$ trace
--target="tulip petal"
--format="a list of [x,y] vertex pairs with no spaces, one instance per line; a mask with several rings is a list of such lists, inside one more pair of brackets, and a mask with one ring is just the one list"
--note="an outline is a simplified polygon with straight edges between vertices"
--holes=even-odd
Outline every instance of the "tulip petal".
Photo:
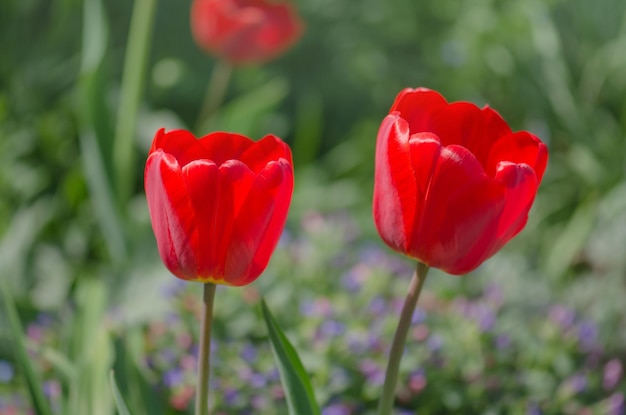
[[410,215],[414,216],[414,220],[409,228],[407,228],[407,245],[404,247],[405,251],[409,251],[412,244],[418,237],[418,232],[424,218],[424,211],[425,201],[427,200],[430,188],[443,148],[440,142],[439,137],[431,133],[421,132],[410,137],[410,148],[411,164],[413,168],[416,186],[415,191],[416,202],[414,207],[414,211],[404,211],[405,216]]
[[195,217],[192,205],[188,195],[187,187],[177,160],[170,154],[166,154],[161,150],[156,150],[148,158],[145,171],[145,189],[151,221],[160,255],[167,268],[176,276],[183,279],[194,279],[197,268],[196,257],[193,249],[197,244],[197,235],[194,221]]
[[202,150],[203,157],[198,157],[212,160],[218,167],[229,160],[239,160],[241,155],[249,148],[255,145],[254,141],[240,134],[221,132],[214,132],[203,137],[198,140],[198,145]]
[[202,48],[223,58],[234,64],[260,62],[268,60],[283,52],[299,38],[303,30],[303,25],[293,6],[287,3],[277,3],[269,1],[207,0],[195,0],[192,5],[191,16],[192,33],[196,41]]
[[197,272],[198,278],[207,280],[218,281],[223,278],[225,270],[225,254],[231,233],[235,215],[242,203],[241,199],[248,194],[254,175],[241,161],[231,160],[218,167],[213,161],[205,160],[196,160],[185,167],[183,171],[194,210],[196,228],[201,245],[195,247],[195,253],[199,263]]
[[537,182],[540,183],[544,173],[547,164],[548,156],[547,147],[534,135],[525,131],[521,131],[505,136],[495,143],[491,149],[486,167],[486,171],[491,177],[495,177],[500,162],[507,161],[518,164],[524,163],[530,166],[535,172],[537,178]]
[[407,122],[399,117],[398,113],[393,113],[384,119],[378,133],[375,161],[376,165],[376,172],[374,188],[373,209],[374,218],[378,231],[385,242],[393,248],[400,251],[404,251],[409,241],[408,236],[413,228],[415,219],[414,213],[416,209],[417,199],[417,186],[415,173],[412,167],[409,140],[409,127]]
[[290,43],[285,43],[285,39],[290,39],[297,38],[300,34],[302,30],[302,25],[300,21],[291,17],[294,13],[290,3],[276,3],[268,14],[267,19],[267,24],[257,33],[257,40],[261,50],[265,52],[274,49],[276,45],[281,45],[279,49],[283,49]]
[[[525,131],[513,133],[502,117],[487,105],[481,109],[472,103],[462,102],[448,104],[444,97],[434,91],[422,88],[414,89],[406,88],[399,93],[387,117],[383,120],[377,138],[373,212],[377,229],[382,238],[391,248],[452,274],[464,274],[474,269],[500,249],[525,226],[528,214],[547,163],[547,148],[537,137]],[[407,140],[410,145],[407,158]]]
[[465,147],[472,152],[482,165],[486,166],[490,150],[493,144],[503,136],[511,133],[510,128],[497,112],[488,107],[480,109],[474,104],[466,102],[457,102],[441,108],[432,115],[429,126],[429,130],[438,135],[444,146],[455,144]]
[[244,150],[238,158],[249,167],[253,172],[258,173],[265,168],[268,162],[274,160],[285,159],[291,163],[292,158],[291,151],[287,145],[287,144],[273,135],[268,135],[263,138]]
[[160,129],[157,133],[153,142],[151,153],[157,149],[162,149],[165,153],[170,154],[177,160],[181,168],[190,162],[197,159],[206,158],[206,155],[195,136],[191,133],[185,130],[175,130],[165,133],[165,129]]
[[216,234],[220,238],[220,243],[216,248],[215,258],[220,264],[220,275],[226,275],[226,263],[228,251],[230,245],[233,237],[232,235],[235,221],[248,197],[255,180],[257,176],[244,163],[238,160],[231,160],[220,166],[220,188],[222,191],[222,198],[220,201],[220,226],[216,228]]
[[216,248],[220,242],[217,238],[218,233],[216,231],[221,222],[220,211],[220,200],[223,199],[221,187],[219,181],[219,171],[217,166],[214,162],[202,159],[191,162],[183,168],[183,176],[185,180],[193,209],[193,220],[195,224],[195,231],[198,236],[198,244],[192,247],[198,264],[196,271],[196,277],[200,279],[211,278],[222,275],[215,257]]
[[291,164],[282,158],[281,160],[268,163],[267,167],[255,178],[246,199],[236,217],[232,232],[231,243],[227,251],[225,274],[225,281],[233,285],[245,285],[257,278],[266,267],[272,253],[278,242],[284,226],[293,188],[293,170]]
[[435,91],[424,88],[413,89],[407,88],[400,92],[390,110],[390,113],[397,111],[400,112],[400,116],[409,123],[410,134],[429,131],[430,120],[433,114],[438,110],[446,107],[447,102],[443,96]]
[[451,274],[463,274],[477,267],[483,261],[481,253],[490,246],[497,233],[499,219],[504,207],[504,192],[500,183],[488,177],[474,155],[465,148],[457,145],[453,145],[443,148],[429,188],[423,212],[423,219],[415,235],[420,238],[412,243],[413,250],[410,255],[423,260],[430,266],[440,268]]
[[505,201],[505,207],[501,216],[497,232],[499,244],[494,248],[494,253],[498,250],[512,238],[523,229],[527,221],[529,212],[536,195],[537,189],[539,184],[534,170],[526,164],[517,164],[509,162],[501,162],[498,166],[496,174],[496,179],[504,185],[506,190]]

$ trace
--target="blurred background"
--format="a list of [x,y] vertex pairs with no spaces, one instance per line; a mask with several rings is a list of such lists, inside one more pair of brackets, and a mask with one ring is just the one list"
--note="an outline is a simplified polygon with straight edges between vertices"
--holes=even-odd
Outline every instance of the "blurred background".
[[[425,1],[403,0],[298,0],[295,4],[307,27],[301,40],[285,55],[264,65],[235,68],[221,109],[200,124],[197,119],[216,60],[196,47],[189,29],[189,0],[154,2],[154,25],[143,79],[139,79],[137,127],[133,131],[124,191],[115,179],[114,135],[123,89],[121,82],[134,2],[122,0],[2,0],[0,8],[0,276],[18,310],[30,355],[54,414],[114,414],[107,374],[112,367],[133,414],[191,414],[201,286],[179,282],[165,270],[158,256],[143,191],[143,165],[156,129],[187,128],[201,135],[220,128],[258,138],[271,132],[285,139],[293,149],[297,184],[285,234],[264,276],[249,287],[217,289],[212,398],[216,414],[266,414],[287,413],[257,304],[262,294],[309,369],[324,415],[373,414],[382,382],[386,354],[414,264],[389,250],[378,238],[371,217],[374,146],[378,127],[401,88],[423,86],[440,91],[449,101],[468,101],[496,108],[514,130],[529,130],[543,139],[551,149],[549,165],[525,231],[471,275],[458,278],[433,270],[417,309],[401,370],[397,414],[624,414],[626,386],[626,174],[626,3],[622,0]],[[34,414],[25,378],[16,362],[16,349],[3,311],[0,317],[0,414]]]

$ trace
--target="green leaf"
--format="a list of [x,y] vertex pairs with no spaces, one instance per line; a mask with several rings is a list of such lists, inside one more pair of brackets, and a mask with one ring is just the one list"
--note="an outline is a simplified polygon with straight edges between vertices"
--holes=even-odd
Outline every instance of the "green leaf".
[[126,242],[118,205],[113,195],[112,182],[111,138],[113,134],[106,99],[106,94],[108,90],[103,73],[103,69],[108,41],[108,24],[101,0],[85,0],[84,5],[82,52],[82,61],[78,85],[79,111],[81,128],[80,139],[81,152],[86,178],[93,203],[95,215],[105,240],[109,253],[115,264],[122,262],[126,256]]
[[69,389],[69,414],[109,415],[114,411],[115,403],[111,394],[106,392],[108,388],[108,374],[114,359],[114,352],[109,332],[105,323],[108,291],[102,279],[94,278],[84,278],[77,284],[75,297],[76,307],[75,319],[72,324],[69,356],[76,365],[76,375],[73,379]]
[[576,257],[582,250],[592,230],[595,223],[597,210],[597,204],[594,198],[591,197],[579,205],[565,226],[561,231],[559,236],[553,243],[549,251],[545,267],[547,274],[557,278],[565,274],[570,268]]
[[115,375],[113,369],[109,373],[109,378],[111,387],[118,412],[119,415],[131,415],[125,402],[121,394],[115,379]]
[[4,283],[0,283],[0,289],[6,309],[6,314],[13,340],[15,357],[19,366],[23,371],[35,413],[39,415],[51,415],[52,413],[44,396],[42,385],[31,364],[31,359],[28,354],[26,349],[22,326],[14,303]]
[[118,375],[117,387],[125,398],[125,402],[132,408],[134,412],[139,414],[164,415],[167,411],[168,406],[163,394],[153,388],[151,380],[154,380],[154,376],[142,363],[144,347],[143,330],[139,327],[127,327],[115,340],[115,360],[114,369]]
[[59,373],[61,379],[67,382],[71,382],[75,378],[77,370],[74,363],[66,356],[61,352],[51,347],[44,347],[40,349],[41,356]]
[[289,86],[288,82],[280,78],[275,78],[260,86],[244,94],[242,94],[225,105],[213,116],[201,124],[199,131],[200,135],[204,135],[207,131],[217,131],[217,130],[234,132],[255,138],[260,133],[266,133],[259,131],[259,125],[261,120],[271,114],[275,109],[286,97],[289,90]]
[[278,367],[282,384],[285,392],[289,413],[292,415],[320,415],[320,410],[316,402],[312,386],[309,378],[304,368],[296,351],[277,324],[266,304],[262,299],[261,304],[262,314],[268,330],[271,347]]
[[125,206],[133,192],[136,162],[135,148],[136,126],[142,95],[152,37],[157,0],[136,0],[134,3],[125,57],[115,133],[113,144],[113,164],[115,172],[115,186],[120,204]]

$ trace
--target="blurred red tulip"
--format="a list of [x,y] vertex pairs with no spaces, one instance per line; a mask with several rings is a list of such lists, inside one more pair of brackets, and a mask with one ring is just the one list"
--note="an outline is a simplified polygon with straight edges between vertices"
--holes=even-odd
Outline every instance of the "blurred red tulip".
[[265,269],[284,227],[293,190],[293,165],[290,148],[276,136],[269,135],[256,142],[237,134],[216,132],[197,139],[189,132],[181,130],[166,132],[162,129],[156,133],[147,161],[144,175],[146,195],[152,224],[160,255],[167,268],[180,279],[240,286],[253,282]]
[[449,103],[436,91],[420,88],[401,91],[380,128],[377,139],[373,213],[376,226],[383,240],[395,250],[452,274],[464,274],[470,272],[498,251],[524,227],[548,160],[547,147],[534,135],[525,131],[513,132],[497,112],[487,106],[481,109],[468,102]]
[[303,30],[303,25],[295,9],[290,3],[265,0],[194,0],[191,11],[191,26],[193,35],[197,43],[208,52],[217,56],[233,64],[259,63],[270,60],[280,55],[299,39]]

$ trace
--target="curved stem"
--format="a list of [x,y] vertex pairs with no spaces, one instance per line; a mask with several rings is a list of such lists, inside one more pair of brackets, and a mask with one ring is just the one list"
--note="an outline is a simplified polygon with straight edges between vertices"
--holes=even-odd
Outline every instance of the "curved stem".
[[400,319],[394,336],[388,362],[382,394],[378,410],[378,415],[387,415],[391,414],[393,406],[400,363],[403,353],[408,331],[411,324],[413,314],[424,282],[430,267],[418,261],[416,270],[412,278],[404,305],[400,315]]
[[226,61],[221,60],[216,63],[213,69],[201,109],[199,113],[195,128],[197,134],[203,135],[203,131],[201,131],[208,118],[220,107],[226,93],[232,72],[232,66]]
[[204,284],[203,301],[203,310],[201,326],[201,331],[199,347],[198,364],[198,372],[195,407],[195,415],[209,415],[209,383],[210,361],[210,346],[213,308],[216,285],[211,283]]

